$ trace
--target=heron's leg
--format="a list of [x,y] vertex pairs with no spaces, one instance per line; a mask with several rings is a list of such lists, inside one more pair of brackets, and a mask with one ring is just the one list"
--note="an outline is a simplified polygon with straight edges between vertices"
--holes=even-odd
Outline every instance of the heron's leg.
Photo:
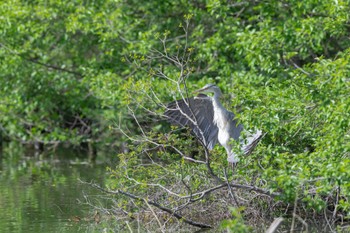
[[237,164],[238,163],[229,163],[231,164],[232,174],[234,175]]

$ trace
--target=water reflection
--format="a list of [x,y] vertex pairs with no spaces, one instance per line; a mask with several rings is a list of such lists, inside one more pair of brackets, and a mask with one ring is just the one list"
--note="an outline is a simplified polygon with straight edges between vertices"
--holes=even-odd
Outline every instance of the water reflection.
[[4,145],[0,154],[0,226],[1,232],[76,232],[80,231],[84,232],[96,223],[95,218],[97,213],[93,213],[90,206],[78,204],[78,200],[84,201],[84,195],[88,195],[91,198],[98,197],[101,193],[77,181],[80,179],[84,181],[93,181],[99,184],[103,184],[106,174],[106,162],[98,158],[95,164],[90,164],[87,157],[72,150],[61,148],[54,153],[46,153],[35,156],[17,144],[12,144]]

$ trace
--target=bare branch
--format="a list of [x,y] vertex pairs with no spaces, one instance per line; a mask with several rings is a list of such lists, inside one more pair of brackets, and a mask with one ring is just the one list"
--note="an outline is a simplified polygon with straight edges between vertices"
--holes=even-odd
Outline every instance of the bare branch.
[[278,227],[282,222],[284,219],[281,217],[275,219],[267,230],[266,233],[274,233]]
[[73,74],[80,77],[82,77],[84,76],[80,73],[76,71],[71,70],[54,65],[50,64],[48,64],[38,61],[38,59],[24,57],[24,56],[16,51],[13,50],[2,43],[0,43],[0,47],[3,47],[11,53],[23,59],[24,60],[40,65],[50,69],[56,70],[64,72]]

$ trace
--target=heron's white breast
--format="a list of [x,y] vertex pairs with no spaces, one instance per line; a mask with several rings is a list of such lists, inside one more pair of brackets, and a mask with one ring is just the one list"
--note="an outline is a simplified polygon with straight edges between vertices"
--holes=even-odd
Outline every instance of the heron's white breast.
[[227,144],[228,146],[230,141],[230,136],[228,132],[229,131],[223,130],[222,131],[219,127],[218,138],[218,140],[220,144],[226,148]]
[[224,111],[223,110],[219,108],[214,105],[214,113],[213,122],[216,124],[219,129],[219,131],[224,129],[225,129],[226,125],[227,127],[228,120],[226,119],[226,115]]

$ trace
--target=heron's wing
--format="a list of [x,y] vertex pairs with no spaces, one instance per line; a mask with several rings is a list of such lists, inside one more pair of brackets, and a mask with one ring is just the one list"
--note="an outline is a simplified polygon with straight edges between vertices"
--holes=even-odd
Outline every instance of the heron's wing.
[[238,124],[237,119],[236,121],[234,113],[227,111],[227,115],[229,124],[227,127],[227,128],[229,132],[230,138],[232,138],[237,141],[239,140],[240,134],[243,129],[243,125],[242,124]]
[[179,100],[172,102],[167,105],[167,109],[164,114],[168,121],[173,124],[183,127],[189,127],[198,139],[201,140],[208,149],[213,149],[213,148],[217,142],[218,129],[213,121],[214,113],[213,109],[212,100],[208,96],[200,93],[197,97],[193,97]]
[[257,130],[254,134],[248,135],[244,144],[242,148],[245,155],[249,155],[254,149],[261,139],[265,134],[264,133],[263,135],[261,130]]

